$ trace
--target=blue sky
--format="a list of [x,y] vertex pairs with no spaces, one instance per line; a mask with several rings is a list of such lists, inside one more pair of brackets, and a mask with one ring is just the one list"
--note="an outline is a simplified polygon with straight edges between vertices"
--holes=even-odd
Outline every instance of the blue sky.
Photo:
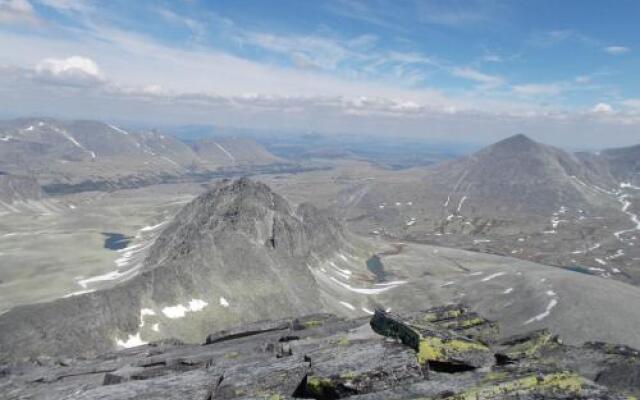
[[434,1],[430,0],[224,1],[107,1],[71,0],[0,0],[0,106],[5,116],[48,115],[70,118],[90,118],[158,124],[206,123],[253,128],[442,138],[486,143],[520,131],[549,143],[578,147],[631,144],[640,141],[640,29],[640,1]]

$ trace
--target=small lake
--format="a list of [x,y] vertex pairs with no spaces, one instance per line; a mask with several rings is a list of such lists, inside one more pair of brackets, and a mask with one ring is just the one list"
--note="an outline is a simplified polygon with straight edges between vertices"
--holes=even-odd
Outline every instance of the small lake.
[[106,236],[103,247],[107,249],[114,250],[118,250],[123,249],[127,247],[131,239],[131,237],[118,233],[103,232],[102,235]]
[[378,255],[374,255],[366,261],[367,268],[370,272],[374,274],[376,278],[376,283],[385,282],[387,278],[388,274],[385,272],[383,263]]
[[568,269],[568,270],[576,272],[590,275],[594,275],[592,271],[587,268],[579,266],[570,266],[565,268]]

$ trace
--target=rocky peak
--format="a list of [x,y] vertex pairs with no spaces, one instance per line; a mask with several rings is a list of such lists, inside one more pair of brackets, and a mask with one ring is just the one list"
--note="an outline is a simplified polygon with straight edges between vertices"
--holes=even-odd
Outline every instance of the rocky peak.
[[181,257],[207,246],[216,246],[220,252],[227,252],[227,244],[245,240],[255,248],[266,248],[287,257],[305,257],[311,252],[333,251],[341,246],[342,229],[338,221],[310,205],[304,204],[294,210],[284,198],[274,192],[265,184],[245,178],[234,180],[223,180],[212,189],[196,198],[179,212],[157,240],[152,249],[147,264],[150,266],[162,259]]
[[494,144],[489,147],[493,152],[503,152],[509,154],[516,154],[524,152],[529,152],[537,150],[542,150],[544,146],[536,142],[527,136],[523,134],[516,134],[500,141]]

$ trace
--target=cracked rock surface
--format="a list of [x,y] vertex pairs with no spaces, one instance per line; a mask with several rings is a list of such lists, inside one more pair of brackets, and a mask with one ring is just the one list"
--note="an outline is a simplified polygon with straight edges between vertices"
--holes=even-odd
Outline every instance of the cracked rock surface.
[[640,353],[633,348],[604,343],[587,343],[581,346],[568,346],[544,329],[502,340],[498,339],[499,326],[461,305],[448,305],[408,314],[387,313],[378,309],[373,317],[348,320],[328,314],[307,315],[301,318],[259,322],[211,333],[206,344],[196,345],[167,340],[91,358],[41,358],[33,362],[0,365],[0,398],[5,399],[199,399],[274,399],[295,398],[334,399],[343,398],[378,399],[632,399],[640,393]]

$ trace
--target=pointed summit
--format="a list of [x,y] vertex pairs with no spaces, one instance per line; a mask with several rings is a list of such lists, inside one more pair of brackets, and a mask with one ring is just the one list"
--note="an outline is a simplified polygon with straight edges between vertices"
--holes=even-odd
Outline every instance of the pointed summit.
[[507,150],[508,151],[515,152],[526,151],[543,146],[533,140],[527,136],[523,134],[516,134],[500,141],[490,146],[490,148],[495,149]]

